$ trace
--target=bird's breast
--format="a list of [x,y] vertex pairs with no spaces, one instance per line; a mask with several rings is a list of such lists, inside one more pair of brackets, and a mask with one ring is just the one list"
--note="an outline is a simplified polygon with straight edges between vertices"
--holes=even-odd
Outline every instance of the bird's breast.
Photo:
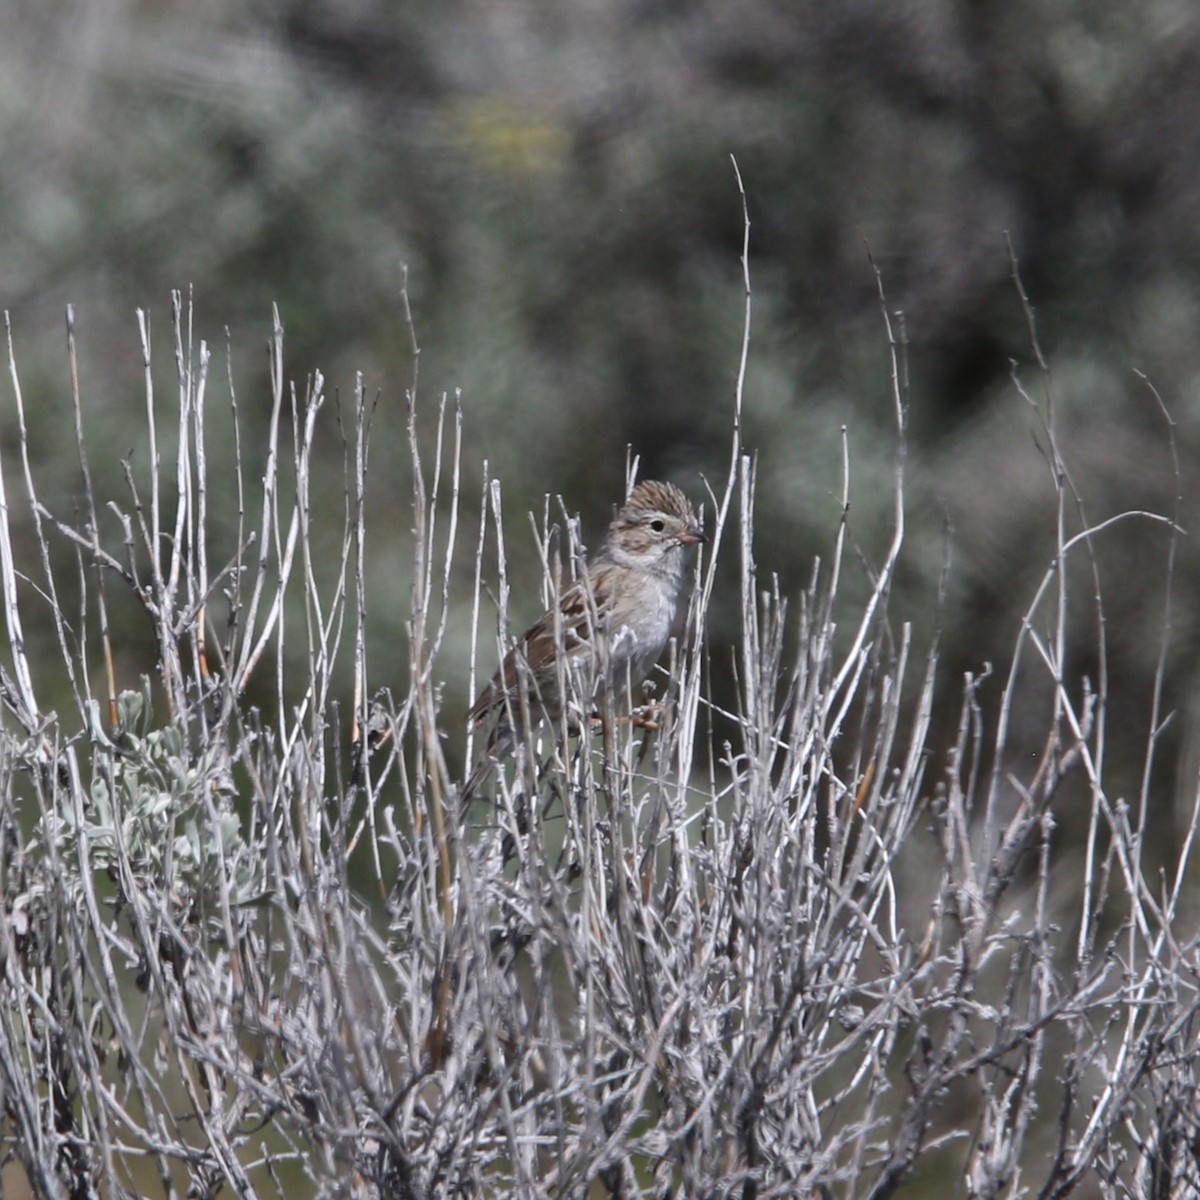
[[608,636],[608,653],[611,673],[615,675],[628,673],[635,683],[643,679],[660,655],[668,639],[674,614],[671,600],[658,589],[651,589],[642,606],[635,612],[623,614],[621,619],[610,625]]

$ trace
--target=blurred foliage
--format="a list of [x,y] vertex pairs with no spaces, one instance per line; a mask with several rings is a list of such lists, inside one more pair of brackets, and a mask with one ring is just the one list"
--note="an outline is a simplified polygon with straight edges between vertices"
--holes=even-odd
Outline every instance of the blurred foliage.
[[[315,368],[346,392],[360,369],[380,400],[370,486],[375,511],[371,583],[380,599],[408,586],[408,460],[378,452],[401,427],[414,365],[399,295],[406,265],[419,342],[422,403],[462,390],[469,516],[483,459],[504,483],[518,607],[537,603],[519,568],[535,566],[522,514],[553,491],[581,510],[594,539],[621,491],[627,445],[650,474],[673,476],[695,493],[725,458],[741,332],[741,210],[728,155],[737,155],[750,204],[754,325],[746,398],[746,444],[759,450],[759,566],[798,588],[837,527],[845,425],[853,474],[851,525],[870,562],[885,535],[893,467],[887,348],[869,247],[907,339],[911,403],[909,558],[900,610],[941,628],[949,688],[1008,644],[1051,551],[1049,472],[1036,444],[1038,422],[1009,379],[1014,359],[1030,392],[1043,396],[1004,241],[1009,235],[1037,315],[1061,437],[1092,521],[1129,507],[1171,512],[1176,494],[1164,419],[1135,369],[1146,372],[1174,415],[1182,460],[1182,525],[1194,525],[1200,299],[1200,144],[1192,134],[1200,81],[1200,14],[1181,0],[985,0],[809,2],[413,3],[379,0],[257,0],[256,4],[17,0],[0,9],[0,306],[11,312],[42,486],[67,507],[78,491],[76,460],[64,450],[70,405],[59,313],[75,303],[93,465],[104,487],[119,488],[130,417],[144,405],[134,307],[151,307],[164,331],[170,288],[195,286],[197,337],[230,351],[243,422],[264,419],[269,302],[279,302],[297,386]],[[1167,544],[1126,525],[1105,537],[1113,703],[1144,714],[1153,675]],[[1169,705],[1194,708],[1197,639],[1190,608],[1176,605]],[[952,571],[946,605],[935,604],[947,525],[952,529]],[[1147,730],[1130,725],[1124,754],[1134,787]],[[395,643],[401,617],[375,602],[373,635]],[[331,462],[328,507],[341,519],[341,462]],[[131,628],[129,674],[149,666]],[[1195,565],[1179,563],[1179,595],[1193,590]],[[1180,720],[1172,749],[1193,756]],[[466,689],[452,680],[448,721]],[[1100,664],[1070,660],[1072,678]],[[165,372],[172,348],[155,342]]]

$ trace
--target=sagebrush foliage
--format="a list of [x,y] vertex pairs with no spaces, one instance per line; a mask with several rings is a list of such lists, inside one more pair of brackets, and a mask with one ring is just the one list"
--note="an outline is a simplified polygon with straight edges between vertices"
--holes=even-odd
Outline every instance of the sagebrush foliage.
[[[263,453],[244,445],[237,466],[236,545],[218,545],[205,446],[208,352],[191,346],[177,305],[177,461],[161,463],[156,441],[168,407],[147,393],[150,474],[119,508],[124,545],[102,543],[90,493],[78,524],[44,507],[25,457],[20,466],[61,657],[76,703],[75,721],[43,711],[21,631],[32,593],[14,566],[13,499],[0,509],[0,566],[12,662],[0,680],[7,719],[0,741],[0,1097],[6,1192],[44,1196],[343,1196],[886,1197],[937,1178],[974,1196],[1183,1196],[1196,1191],[1196,905],[1187,878],[1200,804],[1184,796],[1185,835],[1161,876],[1149,866],[1140,831],[1158,788],[1156,692],[1140,796],[1111,795],[1105,769],[1106,679],[1078,679],[1063,658],[1068,622],[1085,609],[1103,661],[1104,597],[1098,582],[1106,530],[1117,520],[1141,521],[1169,583],[1177,528],[1160,514],[1128,513],[1092,525],[1072,490],[1048,405],[1036,405],[1058,499],[1058,546],[1004,665],[958,681],[939,678],[936,645],[919,645],[891,596],[904,548],[904,392],[894,344],[896,453],[891,538],[880,553],[853,545],[844,513],[805,593],[788,601],[754,555],[755,465],[742,446],[739,383],[727,478],[709,494],[708,534],[685,620],[657,679],[658,728],[635,727],[612,698],[586,737],[546,735],[501,771],[487,799],[464,806],[445,746],[466,737],[459,715],[442,707],[451,621],[469,610],[482,671],[494,665],[486,587],[496,546],[502,630],[508,593],[500,487],[484,479],[478,534],[463,533],[462,413],[440,404],[427,440],[415,392],[409,392],[413,578],[405,655],[371,659],[366,584],[369,407],[362,386],[346,408],[347,481],[340,555],[315,555],[308,481],[324,382],[288,396],[277,328],[272,421]],[[159,649],[159,677],[136,690],[120,689],[106,618],[121,588],[135,599]],[[740,612],[735,694],[711,695],[704,629],[718,587],[736,590]],[[61,546],[69,548],[107,659],[99,704],[60,598]],[[568,580],[578,534],[543,522],[549,592]],[[1016,710],[1044,714],[1044,752],[1032,763],[1009,753],[1008,731]],[[936,697],[950,688],[960,711],[956,737],[940,746],[931,730]],[[355,694],[337,706],[341,661],[351,664]],[[866,600],[849,600],[845,577],[861,568]],[[464,582],[458,546],[473,545],[474,582]],[[1060,833],[1061,817],[1083,822],[1082,840]],[[279,450],[290,409],[291,452]]]

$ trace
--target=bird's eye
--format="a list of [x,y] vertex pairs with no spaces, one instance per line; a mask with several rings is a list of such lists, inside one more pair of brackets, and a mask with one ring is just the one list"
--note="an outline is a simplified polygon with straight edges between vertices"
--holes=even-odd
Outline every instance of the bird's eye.
[[655,518],[650,523],[650,528],[657,533],[661,533],[665,528],[665,522],[660,518]]

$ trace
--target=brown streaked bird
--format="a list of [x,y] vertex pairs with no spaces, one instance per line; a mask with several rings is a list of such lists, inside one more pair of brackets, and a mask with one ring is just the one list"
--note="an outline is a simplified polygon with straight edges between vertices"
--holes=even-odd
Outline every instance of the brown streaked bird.
[[602,691],[610,686],[635,686],[643,680],[668,641],[682,587],[688,549],[706,540],[696,512],[685,494],[673,484],[645,480],[634,488],[610,525],[604,546],[588,568],[585,582],[577,582],[561,595],[557,608],[545,612],[518,641],[468,713],[468,720],[476,729],[491,725],[486,751],[464,786],[461,798],[470,799],[498,761],[510,753],[522,732],[523,690],[532,722],[556,722],[563,716],[562,678],[568,678],[568,690],[588,711],[568,714],[574,724],[589,715]]

